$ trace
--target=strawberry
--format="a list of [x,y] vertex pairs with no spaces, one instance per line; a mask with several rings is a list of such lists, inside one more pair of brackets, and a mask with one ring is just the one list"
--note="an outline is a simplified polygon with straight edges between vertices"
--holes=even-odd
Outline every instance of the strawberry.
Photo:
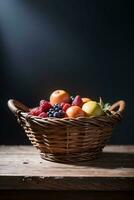
[[77,106],[81,107],[83,103],[83,102],[80,96],[78,94],[74,99],[72,103],[72,106]]
[[63,108],[63,106],[67,103],[63,102],[61,103],[60,104],[61,108]]
[[71,105],[69,103],[65,103],[62,108],[62,110],[66,112],[66,111]]

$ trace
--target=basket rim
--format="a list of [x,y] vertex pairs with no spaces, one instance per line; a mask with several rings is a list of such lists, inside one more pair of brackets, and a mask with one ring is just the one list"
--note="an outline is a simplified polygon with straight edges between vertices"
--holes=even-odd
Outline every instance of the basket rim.
[[[29,114],[30,108],[26,106],[20,102],[16,100],[12,99],[11,99],[9,100],[8,101],[8,106],[9,108],[15,115],[25,117],[25,118],[37,121],[43,122],[47,121],[56,122],[69,122],[75,121],[73,122],[81,121],[86,122],[96,120],[100,120],[100,119],[104,120],[109,119],[118,120],[122,118],[123,117],[123,113],[125,109],[125,101],[121,100],[118,101],[111,106],[109,110],[111,113],[112,114],[107,114],[100,116],[84,117],[70,118],[68,117],[62,118],[48,117],[42,118],[38,116],[33,116]],[[118,110],[116,111],[114,110],[118,108]]]
[[87,117],[83,117],[71,118],[67,117],[63,118],[47,117],[43,118],[42,117],[29,115],[29,113],[28,112],[24,112],[20,110],[17,114],[17,115],[21,115],[22,116],[28,120],[32,120],[40,122],[50,122],[48,121],[53,122],[73,122],[71,121],[76,122],[88,122],[86,123],[96,120],[118,120],[118,121],[122,119],[123,116],[119,113],[115,113],[110,115],[97,116]]

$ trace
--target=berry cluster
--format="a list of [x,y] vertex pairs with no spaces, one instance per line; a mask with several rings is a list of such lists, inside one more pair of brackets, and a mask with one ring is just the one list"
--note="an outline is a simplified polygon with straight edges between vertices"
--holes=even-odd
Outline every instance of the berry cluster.
[[45,100],[41,100],[38,107],[31,109],[29,113],[31,115],[41,117],[41,118],[50,117],[62,118],[67,117],[67,112],[68,108],[70,108],[72,106],[80,106],[82,105],[82,101],[80,96],[78,95],[74,97],[73,96],[69,96],[68,100],[66,101],[61,101],[63,102],[53,104],[53,103],[55,99],[54,98],[52,103],[50,100],[50,102]]
[[50,96],[50,97],[49,101],[43,100],[41,100],[38,107],[31,109],[30,110],[29,114],[35,116],[37,116],[43,118],[49,117],[60,118],[68,117],[70,118],[85,117],[100,116],[104,114],[102,104],[97,102],[93,101],[87,97],[80,98],[82,97],[79,95],[74,96],[70,96],[69,93],[64,90],[55,90]]
[[64,105],[64,109],[62,106],[63,105],[58,104],[54,104],[53,107],[48,101],[42,100],[41,99],[39,106],[39,107],[34,108],[30,110],[29,114],[35,116],[42,117],[40,118],[51,117],[61,118],[65,117],[65,107],[67,108],[68,105]]
[[63,109],[62,111],[62,106],[61,108],[60,104],[54,104],[52,108],[49,109],[47,113],[48,115],[48,117],[54,117],[61,118],[65,117],[65,113]]

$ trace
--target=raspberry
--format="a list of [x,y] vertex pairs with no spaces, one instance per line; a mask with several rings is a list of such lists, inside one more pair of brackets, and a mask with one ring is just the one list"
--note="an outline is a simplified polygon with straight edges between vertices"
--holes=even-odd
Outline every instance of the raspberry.
[[80,96],[78,94],[74,99],[72,103],[73,106],[77,106],[81,107],[83,103],[83,102]]
[[40,107],[42,111],[43,112],[47,112],[52,106],[48,101],[42,100],[40,102]]
[[40,114],[41,114],[42,110],[41,111],[40,107],[36,107],[36,108],[31,109],[29,113],[30,115],[37,116]]
[[69,103],[65,103],[63,107],[62,108],[63,111],[66,111],[71,105]]
[[38,115],[38,116],[42,118],[44,118],[48,116],[47,113],[43,112]]

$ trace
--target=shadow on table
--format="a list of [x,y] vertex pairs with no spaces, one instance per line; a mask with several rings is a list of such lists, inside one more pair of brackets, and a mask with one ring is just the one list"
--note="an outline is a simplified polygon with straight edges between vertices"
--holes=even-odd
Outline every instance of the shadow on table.
[[114,152],[115,153],[109,152],[105,152],[101,153],[95,160],[92,160],[88,162],[83,162],[77,163],[77,165],[82,166],[86,166],[102,168],[114,169],[115,168],[134,168],[134,154],[132,153],[122,153],[116,152],[118,153]]

